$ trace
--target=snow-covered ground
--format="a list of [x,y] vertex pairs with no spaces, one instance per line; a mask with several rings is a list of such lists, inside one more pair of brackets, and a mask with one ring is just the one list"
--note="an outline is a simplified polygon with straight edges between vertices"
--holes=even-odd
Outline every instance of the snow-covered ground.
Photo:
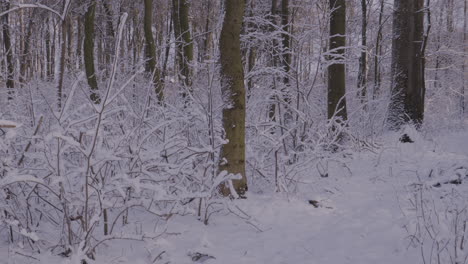
[[[414,191],[411,186],[426,182],[429,190],[438,182],[442,183],[442,188],[434,188],[434,194],[440,190],[458,191],[462,194],[468,184],[444,184],[444,179],[450,179],[450,168],[456,165],[454,171],[468,165],[468,132],[450,132],[443,136],[431,137],[414,134],[415,143],[409,144],[400,143],[397,135],[387,135],[379,149],[372,152],[354,153],[344,164],[330,163],[329,178],[321,178],[314,167],[302,177],[299,191],[295,194],[248,194],[248,199],[226,202],[229,208],[210,217],[209,225],[205,225],[194,216],[173,216],[168,222],[163,236],[147,242],[112,242],[100,248],[101,254],[95,263],[162,263],[185,264],[191,263],[222,264],[352,264],[408,264],[423,263],[422,256],[430,257],[435,255],[429,250],[435,246],[434,240],[450,245],[450,227],[443,238],[432,240],[417,227],[425,226],[418,217],[418,210],[414,210]],[[52,262],[64,263],[64,258],[46,257],[39,261],[14,253],[12,248],[3,246],[0,263],[25,263]],[[460,263],[466,263],[466,246],[460,245],[457,253]],[[318,201],[319,208],[310,204],[309,200]],[[450,256],[450,249],[439,248]],[[464,171],[462,178],[468,177],[468,170]],[[416,238],[427,243],[415,243]],[[444,208],[433,206],[439,208],[442,215]],[[463,230],[462,237],[467,235]]]

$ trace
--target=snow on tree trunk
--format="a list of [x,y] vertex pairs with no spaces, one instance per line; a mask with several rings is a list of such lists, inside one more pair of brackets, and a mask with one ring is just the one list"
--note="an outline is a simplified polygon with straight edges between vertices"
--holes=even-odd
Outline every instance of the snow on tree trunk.
[[424,30],[424,5],[423,0],[408,1],[406,0],[395,0],[393,18],[392,67],[391,102],[390,100],[388,123],[390,129],[396,130],[400,128],[403,124],[412,122],[419,127],[423,121],[424,115],[424,99],[425,95],[423,50]]
[[[225,15],[220,38],[220,50],[222,85],[222,91],[225,104],[223,111],[223,125],[228,143],[222,146],[221,153],[221,163],[219,167],[220,171],[226,170],[229,173],[241,175],[241,179],[236,180],[232,180],[235,191],[242,196],[247,190],[247,182],[245,172],[245,119],[246,113],[245,96],[244,77],[240,43],[240,36],[244,13],[245,4],[244,0],[225,0]],[[230,194],[229,186],[224,186],[221,191],[225,196]]]

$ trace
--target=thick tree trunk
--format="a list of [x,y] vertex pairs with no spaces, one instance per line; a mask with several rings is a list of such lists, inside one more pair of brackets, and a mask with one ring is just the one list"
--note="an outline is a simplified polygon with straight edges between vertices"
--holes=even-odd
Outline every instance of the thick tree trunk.
[[94,25],[95,17],[96,3],[94,0],[90,5],[85,15],[84,28],[84,38],[83,55],[85,70],[89,87],[90,87],[91,91],[90,99],[96,104],[99,104],[101,100],[99,94],[97,93],[98,89],[98,85],[94,61],[94,46],[95,32]]
[[152,17],[153,5],[152,0],[145,0],[144,3],[145,7],[144,14],[144,29],[146,44],[146,55],[147,63],[146,67],[147,71],[152,75],[152,82],[155,88],[155,92],[160,103],[162,103],[164,97],[163,90],[163,86],[159,70],[156,66],[156,50],[155,43],[152,31]]
[[[220,38],[220,53],[221,65],[222,87],[223,98],[225,99],[225,107],[223,110],[223,125],[228,143],[222,146],[221,153],[221,162],[219,168],[220,171],[226,171],[230,173],[240,175],[241,179],[232,181],[234,188],[239,195],[243,196],[247,190],[247,182],[245,172],[245,114],[246,116],[244,77],[241,53],[240,40],[240,36],[243,19],[245,5],[244,0],[225,0],[225,15]],[[222,190],[223,195],[230,195],[230,190],[225,185]]]
[[331,12],[330,23],[330,36],[329,47],[332,59],[337,61],[333,62],[328,68],[328,94],[327,98],[328,108],[328,118],[330,119],[334,117],[339,118],[343,121],[347,120],[347,116],[345,92],[345,87],[346,83],[345,76],[345,65],[344,61],[346,41],[346,9],[345,0],[330,0],[330,8]]
[[412,1],[402,0],[395,0],[393,19],[392,65],[392,69],[391,100],[389,110],[388,124],[390,129],[396,130],[400,128],[403,124],[412,122],[419,127],[423,121],[424,113],[424,99],[425,95],[424,72],[424,14],[423,10],[424,4],[423,0],[416,0]]

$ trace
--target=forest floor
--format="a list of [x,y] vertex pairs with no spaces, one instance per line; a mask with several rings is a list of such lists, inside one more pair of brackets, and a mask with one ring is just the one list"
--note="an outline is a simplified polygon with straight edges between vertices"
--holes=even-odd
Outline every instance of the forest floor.
[[[467,184],[444,184],[452,175],[446,173],[454,166],[466,169],[462,179],[468,178],[468,131],[458,131],[439,136],[412,135],[415,143],[400,143],[396,134],[386,136],[376,152],[356,152],[344,163],[329,163],[329,177],[321,178],[314,167],[300,178],[299,190],[294,194],[248,194],[248,199],[228,202],[231,213],[219,213],[211,217],[209,225],[205,225],[193,216],[173,216],[165,228],[167,235],[146,244],[139,242],[122,242],[121,246],[110,246],[106,254],[98,257],[97,263],[161,263],[184,264],[192,263],[219,264],[373,264],[408,264],[423,263],[423,256],[427,260],[434,256],[428,248],[434,245],[426,234],[413,231],[419,222],[415,208],[414,191],[411,187],[418,183],[434,186],[439,182],[451,191]],[[16,255],[5,263],[39,263],[33,260]],[[310,204],[309,200],[318,201],[318,207]],[[5,247],[2,254],[13,255]],[[45,257],[48,263],[53,263],[52,259]],[[442,212],[447,208],[437,207]],[[447,237],[451,231],[448,226]],[[415,236],[421,244],[414,241]]]

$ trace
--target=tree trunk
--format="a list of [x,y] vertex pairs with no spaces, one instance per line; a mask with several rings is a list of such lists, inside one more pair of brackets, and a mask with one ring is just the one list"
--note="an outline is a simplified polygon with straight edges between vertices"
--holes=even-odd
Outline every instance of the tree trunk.
[[384,3],[385,0],[380,0],[380,7],[379,18],[378,22],[379,26],[377,34],[375,49],[374,64],[374,79],[375,85],[374,83],[373,100],[377,97],[380,92],[381,79],[380,66],[380,59],[382,56],[382,48],[381,46],[383,25]]
[[[6,56],[7,70],[7,77],[6,86],[8,90],[8,99],[11,100],[14,92],[14,73],[13,56],[13,52],[11,42],[9,27],[9,15],[7,14],[3,16],[3,39],[5,52]],[[11,7],[9,1],[0,1],[3,7],[1,10],[7,10]]]
[[113,16],[111,8],[108,3],[107,0],[102,1],[102,2],[105,13],[106,29],[106,38],[104,43],[105,47],[105,54],[106,75],[107,77],[110,73],[110,67],[112,64],[113,46],[115,34],[113,23]]
[[285,84],[289,84],[289,76],[291,60],[290,40],[289,29],[289,0],[282,0],[281,3],[281,14],[282,36],[283,53],[282,58],[282,65],[285,72],[285,76],[284,81]]
[[29,18],[27,32],[25,38],[23,49],[21,56],[20,67],[20,83],[24,83],[28,78],[28,70],[31,66],[31,60],[32,62],[30,51],[30,39],[31,39],[33,24],[34,26],[35,9],[33,9]]
[[[220,56],[221,66],[222,92],[225,103],[225,107],[223,110],[223,125],[228,143],[222,146],[221,153],[221,162],[219,168],[220,171],[226,171],[229,173],[241,175],[241,179],[232,181],[234,188],[239,195],[243,197],[247,189],[247,182],[245,172],[245,114],[246,116],[244,77],[240,41],[240,36],[245,6],[244,0],[225,0],[225,14],[220,39]],[[224,186],[221,191],[225,195],[229,195],[230,191],[228,187]]]
[[146,44],[146,54],[147,62],[146,69],[152,76],[152,82],[155,88],[155,92],[160,103],[162,103],[164,97],[163,90],[162,79],[161,81],[160,73],[156,66],[156,50],[155,43],[152,31],[152,18],[153,4],[152,0],[145,0],[144,3],[145,8],[144,13],[144,29]]
[[468,43],[468,0],[464,0],[464,14],[463,39],[464,47],[462,73],[462,84],[460,98],[460,103],[461,117],[464,118],[465,114],[465,101],[466,71],[467,59],[468,49],[468,45],[465,43]]
[[64,19],[61,23],[62,27],[61,28],[61,53],[60,57],[59,74],[58,84],[57,91],[57,102],[58,110],[61,111],[62,106],[63,86],[65,71],[66,57],[66,49],[67,45],[66,41],[67,33],[67,19]]
[[94,23],[95,17],[96,3],[94,0],[90,5],[85,15],[84,28],[84,38],[83,55],[85,70],[89,87],[90,87],[91,91],[90,99],[96,104],[99,104],[101,100],[99,94],[97,93],[98,89],[98,85],[94,61],[94,42],[95,34]]
[[345,87],[346,83],[345,78],[345,66],[344,61],[346,41],[346,9],[345,0],[330,0],[330,8],[331,12],[330,23],[330,36],[329,47],[332,59],[337,61],[333,62],[328,68],[328,95],[327,99],[328,105],[328,118],[330,119],[334,117],[339,118],[343,121],[347,120],[347,116],[345,92]]
[[361,50],[362,48],[361,54],[359,60],[358,85],[358,89],[362,104],[366,102],[367,90],[367,75],[366,71],[367,67],[367,0],[361,0],[361,10],[362,14],[361,31]]
[[67,60],[67,67],[70,71],[71,70],[74,68],[74,63],[75,57],[74,59],[75,52],[72,47],[73,45],[73,37],[74,33],[73,26],[73,22],[74,18],[71,16],[70,15],[67,24],[67,53],[68,51]]
[[208,0],[206,4],[206,17],[203,34],[204,34],[203,44],[202,46],[201,53],[199,56],[199,60],[200,62],[204,62],[206,60],[210,59],[210,53],[212,38],[212,32],[210,31],[210,27],[212,8],[212,4],[211,0]]
[[177,45],[176,46],[176,51],[178,55],[179,74],[184,83],[187,87],[191,87],[192,81],[192,74],[190,65],[193,59],[193,45],[191,37],[189,22],[189,5],[188,0],[173,0],[173,20],[175,37]]
[[423,0],[416,0],[412,1],[402,0],[395,0],[393,18],[392,63],[392,70],[391,99],[389,109],[388,125],[391,130],[399,130],[403,124],[412,122],[418,127],[422,124],[424,115],[424,98],[425,94],[424,73],[424,16],[423,8],[424,4]]
[[82,60],[80,59],[82,55],[83,39],[82,34],[83,36],[82,23],[82,17],[80,16],[78,16],[77,21],[77,29],[76,48],[76,58],[78,58],[76,61],[77,66],[76,64],[77,69],[81,70],[82,68]]

